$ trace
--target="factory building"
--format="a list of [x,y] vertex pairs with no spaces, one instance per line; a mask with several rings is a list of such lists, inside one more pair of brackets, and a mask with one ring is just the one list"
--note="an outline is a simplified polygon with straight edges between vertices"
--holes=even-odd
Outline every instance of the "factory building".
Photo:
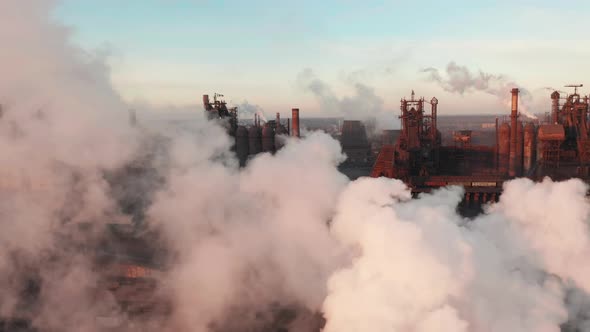
[[342,125],[340,142],[342,147],[343,152],[347,157],[346,162],[354,164],[365,163],[369,161],[371,157],[371,146],[370,146],[365,127],[361,121],[344,120]]
[[[473,130],[458,130],[453,132],[453,142],[450,146],[441,144],[440,133],[437,128],[437,114],[438,100],[433,97],[429,103],[423,98],[415,98],[414,92],[409,100],[401,99],[401,134],[395,143],[383,145],[371,172],[372,177],[384,176],[403,180],[415,194],[450,185],[460,185],[465,187],[465,200],[479,203],[498,200],[504,182],[515,177],[528,177],[534,180],[540,180],[546,176],[559,180],[577,177],[589,182],[590,154],[590,138],[588,134],[588,121],[589,97],[579,95],[577,89],[582,85],[570,85],[575,89],[574,93],[562,98],[559,92],[555,91],[551,95],[552,113],[546,121],[523,121],[519,113],[519,92],[517,88],[511,90],[511,107],[509,119],[505,121],[496,120],[495,145],[472,145]],[[425,104],[430,104],[430,115],[425,112]]]
[[232,149],[235,153],[240,163],[240,166],[245,166],[248,160],[259,153],[274,153],[278,150],[283,147],[286,136],[300,137],[300,130],[299,109],[294,107],[291,111],[292,115],[291,119],[287,119],[286,123],[281,121],[280,113],[276,113],[276,119],[264,122],[263,124],[260,115],[255,114],[252,126],[239,125],[238,112],[237,107],[232,108],[228,108],[226,102],[222,99],[223,95],[218,94],[214,94],[213,102],[210,101],[209,95],[203,95],[203,106],[209,120],[217,120],[225,127],[228,133],[235,141]]

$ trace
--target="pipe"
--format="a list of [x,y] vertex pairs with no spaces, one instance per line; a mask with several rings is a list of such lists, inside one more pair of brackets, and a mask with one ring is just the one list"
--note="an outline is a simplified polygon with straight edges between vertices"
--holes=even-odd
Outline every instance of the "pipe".
[[554,91],[551,95],[552,103],[552,107],[551,118],[552,124],[558,124],[559,104],[560,95],[558,91]]
[[432,136],[434,141],[436,142],[437,136],[437,107],[438,101],[434,96],[431,100],[431,114],[432,120],[431,118],[432,124],[431,123],[432,132]]
[[300,137],[300,128],[299,113],[299,109],[297,108],[293,108],[292,111],[292,121],[291,126],[292,124],[292,130],[291,135],[295,137]]
[[517,150],[517,128],[518,106],[518,99],[519,89],[514,87],[511,91],[512,97],[511,121],[510,136],[510,151],[509,153],[510,157],[509,161],[510,167],[510,175],[515,177],[516,173],[516,156]]

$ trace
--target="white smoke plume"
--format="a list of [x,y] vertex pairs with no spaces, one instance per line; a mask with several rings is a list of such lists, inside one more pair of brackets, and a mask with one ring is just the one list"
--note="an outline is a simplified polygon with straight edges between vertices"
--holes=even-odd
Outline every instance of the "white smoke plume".
[[481,70],[475,73],[471,72],[466,66],[459,65],[452,61],[446,67],[443,76],[439,69],[431,67],[423,69],[420,72],[428,74],[428,79],[439,84],[444,90],[449,92],[462,94],[478,91],[484,92],[492,95],[498,98],[502,104],[510,108],[510,92],[512,88],[520,88],[520,101],[519,110],[523,115],[536,120],[536,116],[530,112],[528,108],[532,101],[532,97],[529,91],[511,80],[504,75],[487,73]]
[[[569,304],[565,302],[567,291],[576,294],[588,294],[588,271],[582,261],[589,250],[588,239],[589,205],[585,197],[587,186],[578,180],[556,183],[546,180],[539,184],[523,179],[508,183],[499,203],[489,208],[485,214],[467,223],[455,213],[454,208],[463,196],[459,188],[444,189],[411,201],[409,191],[399,181],[382,179],[374,180],[365,179],[351,183],[341,196],[332,228],[334,235],[358,253],[350,266],[335,273],[329,281],[329,294],[324,304],[327,323],[325,331],[444,331],[558,331],[568,319],[568,310],[579,311],[586,295],[570,295]],[[575,318],[570,316],[570,324],[576,325]]]
[[299,87],[307,92],[311,92],[317,99],[320,105],[320,110],[326,114],[333,115],[343,116],[349,119],[366,119],[367,117],[376,116],[383,111],[383,99],[376,95],[373,88],[358,82],[353,83],[355,94],[352,96],[338,97],[327,83],[316,77],[315,73],[311,69],[307,68],[298,74],[296,80]]
[[238,105],[238,110],[240,114],[242,117],[247,116],[253,118],[255,114],[258,115],[263,122],[268,122],[263,109],[258,105],[252,104],[247,101],[244,101]]

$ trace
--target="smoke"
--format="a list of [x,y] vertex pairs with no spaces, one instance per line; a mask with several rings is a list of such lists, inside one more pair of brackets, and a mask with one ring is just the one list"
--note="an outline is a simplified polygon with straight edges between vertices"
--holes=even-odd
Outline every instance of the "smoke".
[[338,97],[327,83],[317,78],[311,69],[308,68],[298,73],[296,81],[299,87],[304,91],[312,93],[316,98],[320,105],[320,110],[327,115],[338,116],[343,116],[349,119],[363,119],[377,115],[383,111],[383,99],[375,94],[374,89],[358,82],[353,83],[353,86],[355,94],[352,96]]
[[253,118],[255,114],[259,116],[265,123],[268,122],[268,121],[264,113],[264,110],[258,105],[251,104],[247,101],[245,101],[240,104],[239,103],[238,109],[241,115],[242,114],[246,114],[251,117]]
[[[338,143],[325,134],[311,133],[301,140],[289,138],[285,147],[275,154],[260,154],[241,170],[230,150],[232,142],[222,127],[199,116],[191,121],[162,125],[155,121],[135,129],[127,125],[127,107],[109,85],[107,66],[69,43],[67,30],[47,20],[52,2],[27,1],[0,2],[0,39],[6,54],[0,62],[3,115],[0,121],[1,180],[0,191],[0,319],[28,318],[39,331],[100,331],[107,320],[125,331],[229,331],[262,330],[319,331],[322,321],[319,311],[326,317],[325,331],[373,330],[384,331],[558,331],[563,323],[572,329],[588,327],[589,270],[584,263],[589,253],[587,186],[578,180],[535,183],[522,179],[509,182],[499,203],[488,208],[485,214],[468,222],[455,212],[463,193],[460,188],[448,188],[412,200],[410,190],[397,180],[365,179],[349,182],[335,167],[344,160]],[[120,288],[119,279],[110,278],[112,265],[138,252],[143,253],[157,284],[140,278],[136,289]],[[317,78],[308,85],[329,101],[343,103]],[[131,299],[162,305],[164,310],[141,315],[147,309],[128,304]]]
[[103,175],[105,171],[120,167],[130,160],[138,138],[127,126],[127,110],[110,86],[108,71],[99,58],[84,52],[68,43],[69,30],[50,22],[47,18],[53,4],[49,1],[4,1],[0,3],[0,42],[3,46],[3,55],[0,61],[0,104],[4,105],[0,124],[0,159],[2,163],[0,195],[0,241],[2,248],[0,255],[0,318],[23,314],[34,317],[34,325],[56,330],[93,330],[93,314],[112,306],[112,297],[98,303],[92,300],[97,277],[92,271],[92,263],[81,250],[96,239],[96,235],[106,222],[123,218],[109,192],[109,186]]
[[346,182],[345,177],[334,170],[337,163],[342,160],[339,144],[323,134],[315,133],[300,142],[291,142],[274,156],[262,155],[253,160],[244,172],[239,173],[232,169],[210,164],[207,160],[178,164],[173,167],[169,179],[168,190],[163,191],[150,209],[150,217],[165,233],[179,257],[172,273],[176,291],[175,296],[182,305],[176,319],[184,329],[203,330],[213,317],[223,322],[228,309],[235,306],[253,311],[273,302],[293,302],[318,311],[325,295],[325,282],[339,260],[338,245],[329,235],[326,221],[330,216],[338,194]]
[[532,96],[530,92],[517,84],[504,75],[500,74],[491,74],[480,70],[475,73],[471,72],[466,66],[459,65],[452,61],[447,65],[444,75],[436,68],[431,67],[420,70],[427,75],[428,79],[439,84],[444,90],[453,93],[458,93],[462,95],[466,93],[471,93],[475,91],[485,92],[498,98],[502,105],[507,105],[509,108],[511,104],[510,97],[510,92],[512,88],[519,88],[520,92],[520,100],[519,111],[529,118],[536,119],[536,116],[528,110],[529,106],[532,102]]
[[588,186],[577,180],[556,183],[547,179],[538,184],[522,179],[509,182],[499,203],[488,208],[485,214],[467,223],[455,213],[455,208],[464,193],[458,188],[448,188],[412,201],[408,189],[398,181],[381,179],[356,180],[341,194],[332,228],[334,235],[358,254],[350,266],[333,274],[328,284],[329,294],[324,304],[327,323],[325,331],[355,331],[361,329],[384,331],[438,331],[442,330],[463,331],[557,331],[569,319],[570,328],[587,324],[580,311],[587,310],[588,272],[582,260],[588,253],[588,225],[590,206],[584,197]]

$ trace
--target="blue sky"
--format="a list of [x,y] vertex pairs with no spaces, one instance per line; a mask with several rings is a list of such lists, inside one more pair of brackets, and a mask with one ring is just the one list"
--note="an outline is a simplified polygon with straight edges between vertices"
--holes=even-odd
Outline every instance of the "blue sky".
[[475,72],[479,70],[505,76],[532,91],[541,109],[545,97],[541,87],[581,82],[590,75],[590,69],[586,62],[590,54],[588,41],[590,1],[467,1],[360,1],[342,0],[281,2],[276,1],[136,0],[63,0],[54,16],[73,29],[73,39],[88,50],[109,49],[113,84],[128,101],[142,100],[157,104],[186,104],[198,101],[203,93],[223,92],[231,101],[257,103],[270,112],[300,106],[315,112],[322,111],[314,97],[296,84],[297,75],[306,68],[312,69],[316,76],[330,86],[338,98],[354,94],[353,83],[358,82],[374,88],[377,95],[384,99],[386,108],[396,109],[398,100],[413,88],[427,96],[436,95],[450,113],[493,111],[504,106],[483,91],[461,95],[445,91],[418,71],[423,68],[434,67],[443,70],[451,60]]

